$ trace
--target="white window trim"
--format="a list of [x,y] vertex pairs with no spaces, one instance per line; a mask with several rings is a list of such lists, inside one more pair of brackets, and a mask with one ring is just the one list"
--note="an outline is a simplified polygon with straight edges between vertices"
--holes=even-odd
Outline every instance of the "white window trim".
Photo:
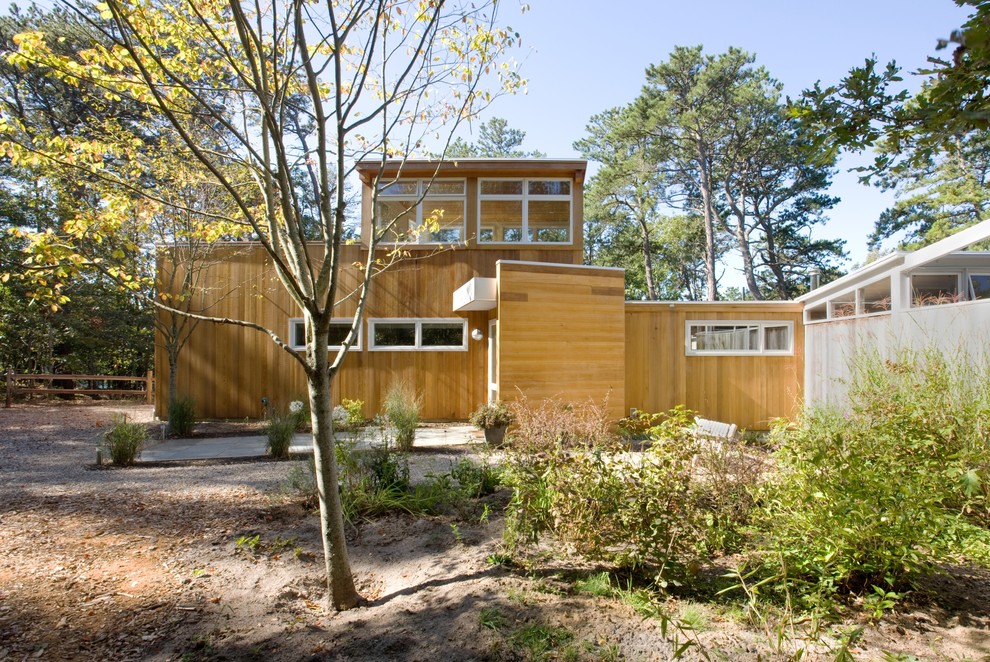
[[[794,354],[795,335],[794,330],[794,322],[789,320],[742,320],[720,319],[697,319],[685,321],[684,333],[685,356],[790,356]],[[691,327],[700,325],[709,326],[759,326],[760,349],[743,351],[703,350],[692,350],[691,345]],[[788,348],[784,350],[767,350],[763,348],[766,327],[779,327],[784,326],[788,328]]]
[[[289,346],[296,351],[302,351],[306,349],[306,345],[297,345],[295,342],[295,326],[298,324],[304,324],[304,318],[290,318],[288,326],[289,332]],[[362,351],[362,338],[361,327],[359,326],[356,333],[356,339],[348,351]],[[347,325],[349,328],[353,323],[353,318],[335,318],[331,319],[331,325]],[[340,345],[329,345],[328,349],[334,351],[339,351],[344,346]]]
[[[369,351],[425,352],[432,351],[468,351],[468,324],[466,319],[460,318],[368,318],[368,329]],[[415,346],[379,346],[375,344],[375,326],[380,323],[385,324],[407,324],[411,323],[415,325]],[[463,341],[461,345],[453,346],[422,346],[422,325],[427,324],[434,324],[436,323],[448,324],[452,325],[457,324],[461,325]]]
[[[500,178],[479,178],[478,183],[477,217],[478,221],[477,236],[477,244],[486,246],[551,245],[561,246],[574,244],[574,181],[568,178],[538,177],[521,178],[517,177],[502,177]],[[482,221],[481,210],[482,200],[522,201],[521,240],[517,242],[509,241],[481,241]],[[564,241],[530,241],[528,215],[530,200],[541,201],[569,201],[569,210],[567,231],[568,239]],[[529,185],[530,181],[553,181],[566,182],[570,184],[571,194],[565,195],[529,194]],[[522,181],[522,194],[482,194],[482,183],[492,181]]]
[[[967,270],[955,269],[935,269],[931,270],[921,269],[906,272],[907,282],[907,288],[909,296],[909,308],[914,309],[931,307],[931,305],[951,305],[961,303],[969,300],[969,283],[968,278],[965,274]],[[956,288],[957,296],[961,296],[960,300],[952,302],[948,302],[940,304],[920,305],[916,304],[913,280],[914,276],[943,276],[956,278]]]
[[[460,240],[453,242],[424,241],[421,234],[416,241],[381,241],[382,245],[460,245],[466,241],[467,227],[467,180],[463,178],[411,179],[400,178],[383,183],[379,181],[379,190],[376,195],[376,201],[390,201],[413,202],[416,206],[416,227],[423,227],[423,206],[430,200],[461,200],[465,214],[460,226],[461,234]],[[380,189],[399,182],[416,182],[416,194],[391,195],[382,193]],[[461,194],[431,192],[427,187],[431,184],[445,183],[460,182],[463,188]],[[377,212],[373,209],[373,218],[377,219]],[[378,231],[377,227],[372,231]]]

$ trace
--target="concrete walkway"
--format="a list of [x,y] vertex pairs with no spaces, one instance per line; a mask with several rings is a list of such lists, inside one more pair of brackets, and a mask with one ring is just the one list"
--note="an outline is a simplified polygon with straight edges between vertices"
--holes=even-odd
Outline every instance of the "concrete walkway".
[[[139,462],[175,461],[261,457],[266,455],[267,438],[263,436],[231,437],[195,439],[169,439],[147,447],[140,453]],[[456,425],[442,428],[434,427],[417,429],[413,448],[425,448],[484,443],[483,433],[468,425]],[[355,437],[348,433],[340,433],[339,438],[351,440],[357,448],[369,448],[378,444],[377,430],[365,430]],[[308,433],[296,433],[290,448],[290,453],[310,453],[312,449],[312,436]]]

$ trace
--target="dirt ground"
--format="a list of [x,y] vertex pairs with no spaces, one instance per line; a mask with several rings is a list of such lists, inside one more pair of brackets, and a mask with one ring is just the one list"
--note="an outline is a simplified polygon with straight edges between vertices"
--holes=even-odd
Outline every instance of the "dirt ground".
[[[685,659],[785,659],[806,643],[792,640],[777,647],[768,633],[747,625],[741,613],[671,600],[671,613],[701,612],[699,633],[665,631],[657,619],[645,619],[624,601],[575,592],[569,566],[550,560],[529,571],[490,564],[488,559],[499,552],[502,518],[418,518],[395,516],[360,524],[349,532],[351,564],[367,606],[339,614],[326,611],[317,517],[286,489],[289,474],[300,462],[189,463],[116,469],[93,469],[96,440],[116,411],[150,423],[150,409],[142,404],[22,405],[0,410],[0,660],[425,660],[603,659],[670,660],[677,638],[696,637],[704,647],[688,650]],[[827,627],[820,643],[807,649],[805,659],[829,658],[844,627],[865,624],[864,634],[852,651],[856,659],[990,659],[990,574],[954,567],[949,575],[934,579],[876,626],[859,620]],[[508,497],[495,495],[492,511]],[[549,652],[540,657],[539,637]],[[466,452],[453,448],[451,461]]]

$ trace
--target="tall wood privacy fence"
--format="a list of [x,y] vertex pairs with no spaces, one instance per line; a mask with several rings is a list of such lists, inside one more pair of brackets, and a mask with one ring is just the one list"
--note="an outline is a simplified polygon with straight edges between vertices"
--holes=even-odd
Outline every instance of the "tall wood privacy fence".
[[[8,369],[6,376],[6,396],[5,407],[10,408],[15,394],[79,395],[118,395],[143,397],[145,402],[149,404],[153,403],[153,394],[154,384],[153,371],[148,371],[145,376],[72,375],[62,374],[17,374]],[[139,382],[142,388],[109,388],[112,382]],[[58,388],[50,385],[54,381],[62,382],[70,380],[73,384],[72,388]],[[44,383],[50,386],[22,386],[25,382],[33,384]],[[85,387],[79,388],[79,382],[87,382]],[[104,385],[102,388],[95,385]]]

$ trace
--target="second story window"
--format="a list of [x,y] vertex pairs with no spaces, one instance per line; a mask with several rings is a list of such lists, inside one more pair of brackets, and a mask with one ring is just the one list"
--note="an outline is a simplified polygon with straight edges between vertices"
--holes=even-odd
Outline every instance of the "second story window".
[[572,184],[571,180],[503,179],[482,179],[479,183],[479,243],[571,243],[572,211]]
[[383,240],[388,243],[462,243],[465,236],[465,181],[446,179],[400,179],[380,186],[375,213],[375,221],[379,231],[386,230]]

